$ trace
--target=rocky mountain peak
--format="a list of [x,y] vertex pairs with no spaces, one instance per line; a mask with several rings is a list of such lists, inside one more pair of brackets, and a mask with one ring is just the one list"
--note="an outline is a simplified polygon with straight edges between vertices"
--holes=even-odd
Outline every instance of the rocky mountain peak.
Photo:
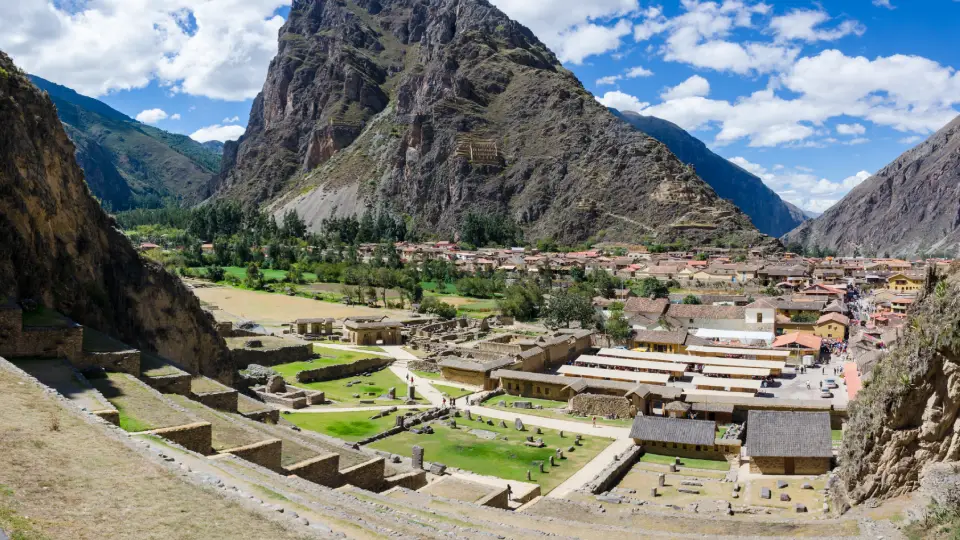
[[246,134],[236,143],[227,143],[216,195],[264,205],[278,214],[294,208],[314,227],[331,215],[359,215],[373,209],[409,216],[415,228],[435,234],[452,234],[465,212],[476,211],[506,215],[520,223],[530,238],[550,238],[571,243],[592,238],[704,242],[751,244],[762,241],[748,217],[716,193],[659,142],[628,127],[606,110],[531,32],[483,0],[299,0],[280,33],[279,53],[272,63],[263,90],[254,102]]

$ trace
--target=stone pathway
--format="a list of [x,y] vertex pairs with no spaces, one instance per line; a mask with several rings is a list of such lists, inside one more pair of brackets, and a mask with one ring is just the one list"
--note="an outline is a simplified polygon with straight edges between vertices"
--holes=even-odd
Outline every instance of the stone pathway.
[[612,462],[615,456],[622,453],[634,445],[633,439],[619,439],[610,445],[577,472],[562,483],[545,496],[555,498],[563,498],[573,492],[580,488],[592,480],[605,468]]

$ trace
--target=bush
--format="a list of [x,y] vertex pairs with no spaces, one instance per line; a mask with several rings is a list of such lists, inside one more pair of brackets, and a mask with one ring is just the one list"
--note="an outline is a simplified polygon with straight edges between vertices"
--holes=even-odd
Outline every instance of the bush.
[[206,267],[206,278],[211,281],[215,282],[219,282],[224,280],[226,274],[224,269],[217,265],[213,265]]
[[418,313],[435,315],[442,319],[454,319],[457,315],[457,310],[453,305],[443,302],[434,297],[425,297],[420,303],[418,309],[417,308]]

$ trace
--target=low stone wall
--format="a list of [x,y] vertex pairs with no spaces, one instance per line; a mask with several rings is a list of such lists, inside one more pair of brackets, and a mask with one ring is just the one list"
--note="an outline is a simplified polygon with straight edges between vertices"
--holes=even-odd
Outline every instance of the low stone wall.
[[488,399],[502,395],[506,393],[502,387],[497,389],[493,390],[476,394],[469,400],[468,405],[479,405]]
[[282,441],[279,439],[272,439],[248,445],[230,449],[222,450],[219,454],[230,454],[278,472],[282,471],[281,463]]
[[82,360],[74,366],[81,370],[96,367],[109,371],[128,373],[137,377],[140,377],[140,368],[141,356],[140,351],[134,349],[129,350],[112,352],[83,352]]
[[289,466],[285,467],[285,471],[289,474],[296,475],[302,478],[321,485],[329,487],[337,487],[340,479],[339,466],[339,455],[334,453],[330,453],[302,461]]
[[180,374],[156,377],[142,377],[145,383],[159,392],[165,394],[176,394],[190,397],[191,390],[191,375],[186,373],[180,373]]
[[504,487],[488,495],[477,501],[476,504],[483,506],[501,509],[509,510],[509,491],[507,487]]
[[227,412],[237,412],[239,393],[235,390],[226,390],[219,392],[214,392],[197,394],[191,392],[190,398],[199,402],[208,407]]
[[618,418],[631,418],[636,416],[637,412],[636,406],[628,399],[624,397],[586,393],[573,396],[569,401],[569,408],[576,413],[585,416],[605,416],[614,415]]
[[64,328],[54,327],[27,327],[18,332],[14,329],[0,344],[0,355],[8,358],[27,357],[58,358],[68,358],[73,364],[81,363],[83,358],[82,345],[83,337],[83,328],[78,325]]
[[382,457],[377,457],[368,461],[340,471],[340,484],[343,485],[349,484],[359,488],[379,492],[384,486],[385,466],[387,461]]
[[642,447],[638,446],[633,446],[617,456],[615,460],[609,464],[591,481],[584,485],[583,489],[593,494],[598,494],[608,491],[617,485],[620,481],[644,453]]
[[277,348],[232,348],[231,351],[234,364],[237,369],[243,369],[252,364],[256,364],[268,367],[285,363],[305,361],[313,357],[313,346],[309,343],[300,344],[292,343],[290,345]]
[[265,409],[258,411],[243,413],[239,413],[243,416],[249,419],[254,420],[259,422],[276,424],[279,423],[280,417],[280,412],[278,409],[266,408]]
[[358,360],[352,363],[326,366],[299,372],[296,376],[296,380],[301,383],[320,382],[345,378],[355,376],[367,372],[376,371],[385,368],[394,362],[394,359],[386,357],[377,357]]
[[686,458],[716,460],[725,460],[732,464],[737,463],[739,459],[741,444],[740,440],[721,440],[717,439],[714,446],[706,446],[697,451],[696,445],[677,445],[676,449],[672,443],[658,443],[649,441],[642,445],[645,450],[655,454]]
[[385,478],[384,482],[387,489],[398,487],[409,489],[415,491],[427,485],[426,470],[420,470],[398,474]]
[[404,427],[399,427],[395,426],[375,435],[362,440],[357,443],[360,445],[366,445],[396,434],[402,432],[411,427],[416,426],[447,415],[451,413],[451,407],[439,407],[430,409],[419,414],[404,418]]
[[[800,475],[819,475],[827,473],[830,468],[831,458],[794,458],[794,469],[793,474]],[[750,466],[750,472],[756,474],[768,474],[781,475],[786,474],[785,467],[785,458],[779,457],[751,457]]]
[[485,388],[488,384],[488,380],[485,372],[479,371],[471,371],[445,366],[440,368],[445,379],[452,382],[465,384]]
[[199,453],[203,455],[208,455],[212,453],[212,425],[208,422],[198,422],[196,423],[160,429],[150,431],[149,433],[162,437],[178,444],[189,450]]
[[434,362],[423,360],[411,360],[406,364],[409,370],[426,372],[431,373],[440,373],[441,371],[440,367]]
[[93,414],[97,416],[114,425],[119,426],[119,411],[112,409],[105,409],[107,410],[92,411],[92,415]]

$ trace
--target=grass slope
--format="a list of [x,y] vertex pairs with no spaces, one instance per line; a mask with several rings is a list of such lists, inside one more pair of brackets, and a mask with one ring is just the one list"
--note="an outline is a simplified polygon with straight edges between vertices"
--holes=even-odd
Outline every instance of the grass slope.
[[391,428],[395,425],[395,414],[376,419],[369,419],[376,413],[372,411],[367,412],[315,413],[295,413],[285,414],[283,418],[302,428],[338,438],[348,441],[356,442]]

